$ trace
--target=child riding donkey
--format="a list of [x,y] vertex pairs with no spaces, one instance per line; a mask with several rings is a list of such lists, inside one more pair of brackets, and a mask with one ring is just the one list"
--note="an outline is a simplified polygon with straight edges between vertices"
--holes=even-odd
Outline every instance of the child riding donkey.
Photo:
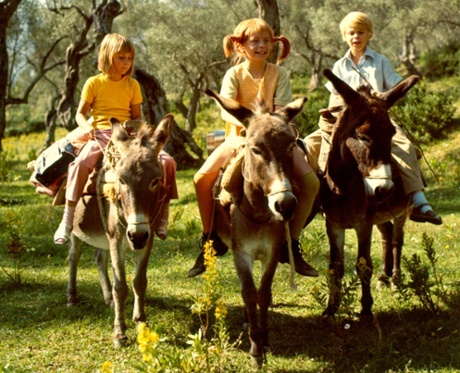
[[[76,158],[68,167],[68,171],[65,208],[62,220],[54,236],[54,242],[61,245],[68,242],[73,225],[75,207],[83,192],[86,183],[98,160],[111,137],[111,125],[109,119],[113,117],[118,119],[122,123],[129,120],[141,120],[141,104],[143,99],[139,83],[131,77],[134,70],[135,49],[130,40],[123,36],[115,33],[106,35],[101,44],[98,56],[98,67],[101,73],[88,79],[83,86],[81,97],[76,116],[76,121],[79,127],[70,133],[67,137],[72,143],[82,146]],[[177,187],[175,179],[176,169],[176,164],[173,158],[162,150],[157,158],[163,163],[166,176],[166,181],[169,191],[163,207],[161,222],[156,232],[159,237],[164,240],[167,234],[167,224],[170,199],[178,199]],[[87,119],[87,115],[90,111],[91,118]]]
[[[290,42],[283,36],[275,37],[272,29],[264,20],[255,18],[242,21],[236,28],[233,34],[225,37],[223,41],[223,45],[226,57],[234,55],[234,62],[238,64],[227,71],[223,80],[221,91],[223,97],[233,99],[246,108],[254,110],[259,100],[263,100],[271,112],[276,111],[292,101],[292,94],[287,73],[284,68],[266,61],[275,43],[281,41],[283,49],[278,61],[284,60],[290,52]],[[239,143],[238,139],[242,126],[236,119],[222,110],[222,117],[226,122],[226,139],[209,157],[194,177],[194,181],[198,205],[203,227],[203,232],[200,242],[201,251],[194,265],[188,272],[188,277],[193,277],[205,271],[204,258],[204,244],[209,240],[213,240],[213,247],[219,255],[223,255],[228,249],[213,230],[212,224],[214,203],[212,190],[220,169],[235,153]],[[295,268],[298,273],[305,276],[318,276],[318,272],[302,258],[299,240],[301,231],[310,212],[319,187],[319,181],[312,169],[308,164],[302,151],[295,147],[294,152],[294,178],[298,185],[298,190],[296,195],[298,202],[294,217],[290,223],[290,229]],[[289,263],[288,245],[286,241],[281,250],[280,263]]]
[[[334,64],[333,73],[354,89],[365,83],[370,85],[374,92],[381,93],[388,91],[402,80],[388,59],[371,49],[367,44],[373,35],[373,24],[366,14],[359,12],[351,12],[340,22],[340,29],[343,40],[347,42],[349,48],[344,57],[340,59]],[[405,193],[412,196],[413,208],[410,219],[416,222],[427,222],[437,225],[442,225],[442,218],[435,213],[424,195],[424,183],[414,147],[400,127],[393,122],[396,132],[392,140],[392,157],[402,179]],[[328,153],[327,142],[322,140],[324,134],[323,130],[330,133],[336,117],[342,110],[343,100],[329,81],[326,86],[331,93],[328,109],[322,111],[322,116],[319,123],[320,129],[307,136],[305,140],[308,152],[308,160],[314,170],[320,173],[324,171],[325,162]]]

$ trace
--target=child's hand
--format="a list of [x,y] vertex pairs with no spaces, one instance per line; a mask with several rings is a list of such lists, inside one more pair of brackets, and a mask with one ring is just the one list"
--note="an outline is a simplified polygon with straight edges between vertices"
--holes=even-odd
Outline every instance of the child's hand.
[[95,130],[92,128],[87,129],[89,130],[84,130],[85,135],[87,135],[89,139],[94,140],[95,138]]
[[95,130],[92,125],[93,119],[92,117],[87,120],[85,120],[85,123],[81,125],[83,132],[86,135],[92,140],[95,138]]

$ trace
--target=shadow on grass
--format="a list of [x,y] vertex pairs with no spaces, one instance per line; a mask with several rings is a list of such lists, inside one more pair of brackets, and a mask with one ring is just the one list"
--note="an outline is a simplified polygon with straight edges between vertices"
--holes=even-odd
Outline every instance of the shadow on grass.
[[[290,304],[278,305],[269,312],[270,341],[273,357],[294,358],[299,356],[319,362],[324,366],[322,372],[380,372],[403,371],[432,371],[437,370],[456,371],[460,370],[460,356],[457,349],[460,344],[460,315],[459,310],[460,292],[451,297],[451,308],[435,315],[427,311],[419,309],[404,309],[381,312],[374,310],[374,325],[369,325],[364,322],[345,320],[336,322],[318,315],[311,317],[293,317],[282,310],[286,308],[291,308]],[[229,314],[231,339],[236,339],[241,331],[243,316],[241,308],[229,308]],[[242,339],[241,351],[248,352],[250,348],[246,331]],[[295,372],[309,372],[309,370],[301,371],[295,368]],[[279,370],[279,372],[289,372],[292,370]]]

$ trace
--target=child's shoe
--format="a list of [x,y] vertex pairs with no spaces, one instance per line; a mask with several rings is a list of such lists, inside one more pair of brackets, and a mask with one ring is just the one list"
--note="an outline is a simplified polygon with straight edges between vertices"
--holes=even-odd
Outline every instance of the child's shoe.
[[54,243],[59,245],[63,245],[67,243],[69,241],[71,230],[72,232],[72,226],[70,226],[64,223],[62,220],[57,230],[54,235]]

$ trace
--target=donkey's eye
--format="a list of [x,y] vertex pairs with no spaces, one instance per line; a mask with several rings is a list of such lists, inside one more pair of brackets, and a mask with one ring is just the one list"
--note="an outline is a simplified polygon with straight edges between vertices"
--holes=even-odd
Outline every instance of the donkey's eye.
[[159,182],[159,179],[154,179],[150,184],[150,189],[152,189],[156,188]]
[[361,134],[357,134],[357,138],[358,140],[367,144],[371,144],[369,143],[371,142],[369,137],[365,135]]
[[262,153],[260,149],[256,147],[252,146],[253,147],[250,147],[251,152],[255,155],[258,156],[262,155]]

